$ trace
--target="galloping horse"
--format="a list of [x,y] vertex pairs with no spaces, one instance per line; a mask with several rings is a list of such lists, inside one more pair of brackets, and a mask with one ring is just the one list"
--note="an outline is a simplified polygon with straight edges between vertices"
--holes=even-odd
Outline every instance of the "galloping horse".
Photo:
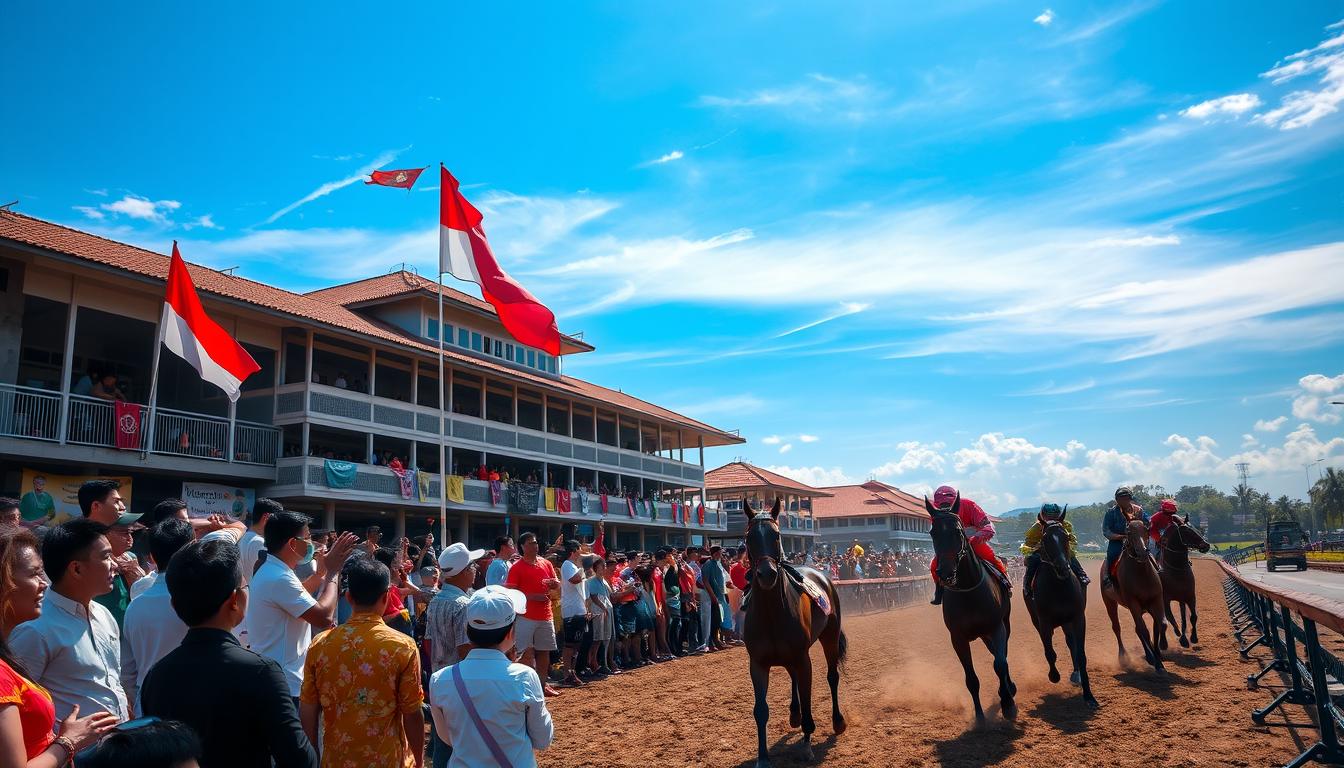
[[932,521],[930,533],[937,558],[937,576],[945,591],[942,607],[944,621],[949,631],[954,649],[964,669],[966,686],[973,700],[977,723],[983,724],[985,718],[979,696],[979,682],[971,659],[970,641],[981,639],[994,657],[994,669],[999,678],[999,696],[1004,717],[1014,718],[1017,710],[1015,702],[1016,687],[1010,677],[1007,658],[1011,604],[1009,593],[998,579],[986,571],[993,566],[984,563],[974,552],[957,513],[961,504],[959,494],[950,508],[935,509],[926,496],[925,505]]
[[[1056,667],[1056,653],[1053,647],[1053,636],[1056,626],[1062,628],[1073,666],[1072,682],[1081,684],[1084,701],[1094,707],[1099,705],[1092,692],[1086,666],[1085,640],[1086,628],[1086,591],[1070,567],[1068,535],[1062,523],[1064,514],[1057,520],[1045,520],[1039,553],[1043,567],[1036,573],[1033,598],[1024,598],[1030,615],[1040,635],[1049,668],[1049,679],[1054,684],[1061,679]],[[1031,593],[1024,588],[1024,596]]]
[[[1172,524],[1164,531],[1159,543],[1159,569],[1163,590],[1163,603],[1166,621],[1176,633],[1181,646],[1185,649],[1198,642],[1195,579],[1189,556],[1190,549],[1196,549],[1202,553],[1208,552],[1210,545],[1196,529],[1189,526],[1187,514],[1184,518],[1172,517]],[[1181,623],[1178,631],[1171,607],[1173,600],[1180,605]],[[1168,646],[1165,630],[1161,638],[1161,647],[1164,651]],[[1185,636],[1187,606],[1189,613],[1189,637]]]
[[[809,762],[814,759],[810,738],[815,729],[811,703],[812,667],[809,648],[820,639],[828,666],[827,679],[831,692],[833,730],[839,736],[847,727],[838,702],[839,668],[846,656],[847,640],[841,628],[841,613],[837,592],[827,577],[812,568],[794,568],[785,564],[777,519],[782,508],[777,498],[768,516],[753,511],[744,499],[743,507],[749,519],[746,540],[751,567],[751,587],[745,610],[743,638],[750,661],[750,672],[755,698],[754,715],[758,738],[757,768],[770,766],[765,739],[769,710],[766,698],[771,667],[785,667],[791,679],[790,727],[802,727],[804,757]],[[794,580],[800,576],[811,589]]]
[[[1114,586],[1101,590],[1122,659],[1126,654],[1117,615],[1118,604],[1123,604],[1129,609],[1135,623],[1135,630],[1143,647],[1146,660],[1153,665],[1159,675],[1166,675],[1160,652],[1160,639],[1165,631],[1162,582],[1152,558],[1146,547],[1147,529],[1143,520],[1131,520],[1128,524],[1124,547],[1118,560]],[[1151,617],[1153,625],[1150,638],[1143,616],[1146,612]]]

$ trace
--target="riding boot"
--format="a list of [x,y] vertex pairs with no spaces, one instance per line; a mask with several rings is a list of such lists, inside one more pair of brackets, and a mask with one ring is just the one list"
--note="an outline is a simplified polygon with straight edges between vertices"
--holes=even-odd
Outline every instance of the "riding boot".
[[1023,580],[1023,597],[1029,600],[1034,597],[1034,592],[1033,588],[1035,576],[1040,566],[1040,557],[1038,553],[1033,553],[1025,559],[1025,572]]
[[936,582],[934,596],[930,603],[932,605],[941,605],[943,600],[944,588],[940,582]]
[[1072,570],[1079,580],[1081,585],[1085,588],[1090,582],[1090,578],[1081,565],[1076,557],[1072,557],[1070,560],[1070,565]]

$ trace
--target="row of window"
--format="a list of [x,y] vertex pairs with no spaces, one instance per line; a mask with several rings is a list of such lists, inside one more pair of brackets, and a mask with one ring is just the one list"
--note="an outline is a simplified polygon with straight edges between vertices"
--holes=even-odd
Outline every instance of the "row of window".
[[[822,519],[820,523],[821,527],[826,528],[862,527],[875,525],[886,526],[888,518],[882,517],[857,517],[855,518],[832,518]],[[929,525],[927,521],[916,518],[904,516],[893,516],[891,526],[892,530],[925,533],[929,532]]]
[[[521,366],[556,375],[558,366],[556,358],[544,352],[511,342],[498,339],[464,327],[457,327],[445,322],[442,326],[444,342],[468,350],[500,359]],[[440,327],[434,318],[426,318],[426,337],[434,341],[438,341]]]

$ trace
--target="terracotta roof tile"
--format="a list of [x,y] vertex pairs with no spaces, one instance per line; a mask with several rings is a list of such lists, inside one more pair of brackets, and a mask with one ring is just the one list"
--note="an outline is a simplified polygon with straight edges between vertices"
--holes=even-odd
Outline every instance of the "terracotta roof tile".
[[[188,264],[188,270],[199,291],[342,331],[401,346],[432,356],[438,354],[438,347],[401,330],[367,318],[334,301],[313,295],[297,294],[256,281],[226,274],[200,265]],[[11,211],[0,211],[0,239],[38,248],[128,272],[166,283],[170,260],[168,256]],[[745,442],[740,437],[629,395],[570,377],[553,379],[447,349],[443,357],[467,368],[473,368],[528,382],[532,386],[566,396],[587,398],[706,433],[723,445]]]
[[827,518],[895,514],[910,516],[926,516],[922,499],[890,485],[873,480],[862,484],[828,487],[821,489],[830,493],[832,497],[819,499],[813,502],[814,517]]
[[791,490],[804,495],[822,496],[827,495],[824,491],[812,487],[778,474],[744,462],[733,462],[705,473],[706,491],[744,488],[773,487]]

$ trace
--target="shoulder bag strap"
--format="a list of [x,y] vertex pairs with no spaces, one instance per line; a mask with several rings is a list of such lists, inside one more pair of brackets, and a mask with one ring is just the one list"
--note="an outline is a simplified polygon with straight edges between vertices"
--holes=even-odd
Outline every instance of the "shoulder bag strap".
[[466,710],[478,733],[482,738],[500,768],[514,768],[496,740],[483,722],[465,686],[459,670],[459,665],[452,665],[452,679],[457,692],[463,703]]

